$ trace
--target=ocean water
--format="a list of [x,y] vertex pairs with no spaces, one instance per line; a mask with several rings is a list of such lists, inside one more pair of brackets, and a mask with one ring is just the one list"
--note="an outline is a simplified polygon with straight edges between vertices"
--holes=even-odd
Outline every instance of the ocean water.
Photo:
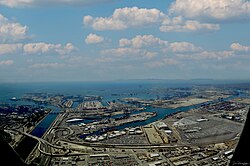
[[[13,97],[20,98],[26,93],[49,93],[53,94],[74,95],[99,95],[103,97],[104,105],[108,101],[115,99],[125,97],[129,97],[128,94],[137,94],[130,97],[137,97],[145,99],[151,98],[155,98],[161,94],[161,89],[164,89],[172,87],[189,87],[193,85],[185,83],[167,83],[159,81],[151,81],[147,82],[141,81],[126,82],[122,82],[116,81],[118,82],[97,82],[79,83],[81,82],[75,83],[0,83],[0,103],[26,104],[21,101],[17,102],[10,101],[9,99]],[[120,94],[120,96],[115,96],[111,94]]]

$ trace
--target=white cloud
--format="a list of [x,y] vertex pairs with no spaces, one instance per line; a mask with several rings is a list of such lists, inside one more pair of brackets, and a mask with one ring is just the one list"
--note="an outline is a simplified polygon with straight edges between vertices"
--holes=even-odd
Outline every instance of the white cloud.
[[68,43],[64,46],[59,47],[61,48],[54,50],[57,52],[62,55],[64,54],[68,54],[78,49],[71,43]]
[[101,51],[101,54],[103,54],[115,56],[120,57],[120,56],[129,55],[134,54],[132,55],[137,54],[141,51],[140,49],[124,48],[115,48],[113,49],[106,49]]
[[15,41],[22,40],[28,38],[27,33],[28,29],[27,26],[23,26],[19,23],[13,22],[11,21],[7,18],[0,14],[0,42],[4,42]]
[[152,25],[158,23],[160,23],[166,15],[159,10],[154,8],[155,9],[150,9],[134,7],[130,8],[128,7],[124,7],[126,8],[120,8],[116,9],[110,17],[97,17],[95,18],[91,16],[85,16],[83,19],[83,23],[88,26],[91,26],[93,29],[98,30],[119,30],[126,29],[130,27],[138,27]]
[[158,50],[159,51],[168,52],[170,51],[175,53],[192,52],[197,52],[202,51],[202,48],[198,47],[191,43],[187,42],[177,42],[171,43],[169,42],[153,36],[154,35],[138,35],[131,39],[129,39],[123,38],[119,40],[119,45],[120,47],[137,48],[143,48],[149,50],[154,48]]
[[176,65],[180,63],[180,62],[174,59],[170,58],[166,58],[164,59],[163,60],[164,64],[171,65]]
[[[175,42],[171,43],[169,42],[153,36],[154,35],[138,35],[131,39],[129,39],[123,38],[119,40],[119,48],[107,49],[101,51],[101,54],[113,56],[113,58],[131,57],[147,59],[152,59],[156,57],[158,55],[164,55],[164,57],[167,57],[166,52],[171,54],[169,55],[174,55],[177,53],[194,53],[201,52],[204,50],[203,49],[191,43],[187,42]],[[177,61],[173,61],[173,59],[163,59],[165,60],[160,62],[164,64],[176,64]],[[159,64],[161,63],[156,62]],[[107,60],[110,61],[110,59]]]
[[46,53],[52,50],[58,49],[62,46],[59,44],[55,44],[57,45],[51,44],[49,44],[41,42],[39,43],[33,43],[25,44],[23,48],[25,53],[32,54],[42,53]]
[[165,40],[163,40],[159,38],[152,35],[138,35],[130,39],[124,38],[123,38],[119,40],[119,46],[121,47],[115,48],[102,50],[100,54],[104,55],[106,55],[97,61],[98,62],[112,62],[123,59],[128,58],[140,59],[144,61],[146,60],[150,60],[152,62],[146,63],[148,62],[144,62],[144,64],[150,67],[162,66],[167,65],[175,65],[179,64],[179,60],[178,62],[174,57],[178,54],[182,54],[187,55],[192,53],[195,54],[200,53],[204,50],[202,48],[188,42],[175,42],[171,43]]
[[144,49],[134,48],[116,48],[112,49],[110,49],[102,50],[101,53],[102,54],[115,56],[113,57],[131,56],[134,57],[138,57],[150,59],[156,56],[157,54],[158,53],[148,51]]
[[230,47],[233,51],[239,51],[242,52],[240,51],[246,52],[250,51],[250,46],[245,46],[238,43],[232,43]]
[[184,17],[179,16],[171,19],[170,18],[166,19],[162,22],[162,24],[159,29],[163,32],[190,32],[194,31],[209,30],[218,30],[220,29],[220,25],[218,24],[200,23],[199,21],[193,20],[186,20],[182,18]]
[[151,59],[157,56],[158,53],[156,52],[144,51],[144,52],[143,56],[148,59]]
[[186,32],[206,30],[220,30],[220,24],[206,23],[200,22],[196,20],[192,19],[186,19],[186,17],[181,15],[174,17],[165,14],[159,10],[154,8],[150,9],[134,7],[130,8],[126,7],[124,8],[120,8],[116,9],[110,17],[93,17],[89,15],[85,16],[83,20],[84,25],[90,26],[95,30],[121,30],[129,28],[138,27],[146,27],[159,24],[160,26],[160,31],[165,32]]
[[198,47],[191,43],[187,42],[173,42],[175,43],[171,43],[169,47],[172,52],[177,53],[193,52],[198,52],[202,51],[202,48]]
[[104,41],[104,38],[101,36],[99,36],[95,34],[90,33],[92,34],[90,34],[86,37],[85,42],[87,44],[93,44],[100,43]]
[[85,16],[83,20],[84,24],[92,27],[93,29],[102,31],[103,30],[118,30],[125,29],[128,27],[123,22],[119,20],[115,20],[111,18],[104,18],[100,17],[94,18],[90,16]]
[[39,6],[60,5],[89,5],[97,3],[103,3],[113,1],[115,0],[0,0],[0,5],[2,5],[10,7],[28,7]]
[[64,46],[60,44],[52,44],[46,43],[40,42],[42,43],[33,43],[23,44],[19,43],[13,44],[0,44],[0,55],[7,54],[13,54],[18,52],[26,54],[41,54],[52,53],[56,53],[61,54],[61,55],[70,53],[75,50],[76,50],[76,48],[72,43],[68,43]]
[[34,64],[29,67],[33,68],[60,68],[65,67],[65,64],[55,63],[43,63],[39,64]]
[[76,49],[73,45],[72,43],[68,43],[64,46],[63,46],[60,44],[53,44],[41,42],[39,43],[33,43],[25,44],[23,47],[24,53],[31,54],[42,54],[51,52],[55,52],[61,54],[66,54],[71,52]]
[[136,36],[130,40],[125,38],[119,40],[119,43],[120,47],[131,46],[135,48],[152,47],[164,47],[168,46],[168,42],[160,39],[156,37],[155,37],[152,35],[146,35],[140,36],[142,35],[138,35]]
[[119,46],[122,47],[128,46],[132,44],[131,40],[124,38],[123,38],[119,40]]
[[[193,52],[194,53],[176,52],[176,57],[180,59],[185,59],[198,60],[211,59],[215,59],[220,60],[230,58],[247,58],[248,56],[248,52],[250,52],[250,46],[245,46],[238,43],[232,43],[229,50],[225,50],[215,51],[205,50],[201,49]],[[190,48],[193,46],[189,46]],[[186,54],[183,54],[184,53]]]
[[116,60],[114,58],[106,57],[103,56],[94,60],[99,63],[104,63],[113,62]]
[[235,18],[249,18],[250,14],[250,2],[246,0],[177,0],[172,3],[172,4],[169,9],[169,14],[180,15],[189,18],[194,18],[222,20],[230,19]]
[[198,60],[211,59],[215,59],[220,60],[224,59],[235,56],[233,51],[210,51],[206,50],[198,53],[186,54],[176,54],[176,57],[180,59]]
[[231,51],[202,51],[204,52],[200,53],[200,57],[201,56],[204,58],[213,59],[217,59],[219,60],[233,56],[235,54]]
[[0,61],[0,66],[12,65],[14,62],[13,60],[7,60],[3,61]]
[[180,64],[180,62],[172,58],[165,58],[160,61],[156,61],[143,63],[146,65],[146,66],[154,68],[157,67],[168,66],[172,65],[176,65]]
[[91,25],[93,22],[94,18],[92,16],[88,15],[86,16],[84,16],[83,19],[83,23],[86,25]]
[[0,55],[8,54],[12,54],[18,52],[16,51],[21,51],[23,46],[22,44],[0,44]]
[[32,4],[33,2],[34,4],[34,0],[0,0],[0,5],[2,5],[10,7],[26,6],[28,6]]

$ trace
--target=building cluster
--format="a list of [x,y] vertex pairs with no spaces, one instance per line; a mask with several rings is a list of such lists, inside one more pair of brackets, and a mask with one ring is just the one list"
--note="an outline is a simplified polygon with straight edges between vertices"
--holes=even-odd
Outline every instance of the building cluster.
[[99,96],[90,95],[84,96],[80,95],[70,96],[66,96],[61,94],[57,94],[39,93],[28,93],[26,94],[19,100],[30,101],[40,104],[48,104],[60,107],[61,108],[70,108],[73,106],[74,102],[76,102],[80,103],[86,101],[86,103],[93,101],[101,101],[103,97]]
[[114,149],[99,149],[92,148],[93,152],[89,154],[76,156],[60,157],[53,157],[51,164],[56,166],[77,165],[82,165],[95,166],[100,165],[115,166],[120,165],[131,166],[135,165],[146,166],[166,166],[170,165],[175,166],[191,165],[198,166],[211,166],[216,165],[221,166],[228,165],[233,154],[235,141],[234,143],[223,143],[211,144],[203,146],[187,146],[167,148],[149,149],[148,150],[144,149],[130,150],[126,149],[122,150]]
[[207,111],[211,113],[213,112],[217,112],[218,114],[215,116],[220,117],[229,120],[237,122],[244,122],[247,112],[248,104],[237,102],[227,101],[223,101],[218,103],[213,104],[209,104],[202,107],[201,110],[203,111]]
[[[84,119],[79,117],[69,118],[66,116],[62,119],[61,126],[65,128],[65,129],[70,128],[73,132],[74,134],[68,137],[72,140],[76,139],[80,136],[83,140],[90,142],[96,142],[114,138],[122,136],[127,134],[132,135],[139,135],[143,133],[143,131],[138,127],[134,128],[126,129],[122,131],[115,131],[115,127],[118,127],[122,125],[131,123],[136,122],[144,121],[153,117],[157,114],[153,112],[141,112],[139,113],[129,115],[131,116],[126,116],[119,118],[108,118],[98,121],[93,121],[88,123],[84,123]],[[55,139],[60,139],[56,137]],[[74,113],[69,113],[72,114],[76,114]]]
[[212,112],[216,111],[217,112],[221,112],[225,111],[229,112],[242,109],[246,107],[248,105],[246,104],[240,103],[229,101],[220,101],[222,102],[217,102],[213,104],[207,104],[201,107],[202,112],[203,111]]
[[100,101],[86,101],[88,102],[83,102],[79,104],[77,109],[80,110],[93,110],[106,109],[106,107],[104,107]]
[[91,166],[100,166],[98,165],[105,166],[115,166],[119,165],[130,166],[135,166],[139,164],[135,156],[127,154],[117,154],[111,155],[107,153],[100,153],[98,154],[94,154],[82,156],[81,155],[77,157],[56,157],[52,159],[52,165],[57,166],[69,166],[67,165],[78,166],[82,165]]
[[101,135],[97,135],[87,136],[85,139],[85,141],[90,142],[97,142],[105,140],[107,140],[109,143],[110,139],[117,138],[121,137],[119,136],[130,135],[139,135],[143,134],[143,132],[140,127],[135,127],[137,128],[126,128],[123,130],[118,131],[118,130],[113,131],[109,132],[106,133]]

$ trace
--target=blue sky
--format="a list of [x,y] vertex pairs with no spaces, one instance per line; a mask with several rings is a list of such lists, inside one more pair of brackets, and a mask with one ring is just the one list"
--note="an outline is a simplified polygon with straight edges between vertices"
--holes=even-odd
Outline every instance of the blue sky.
[[168,0],[159,0],[155,1],[149,0],[42,0],[0,0],[0,82],[45,82],[54,81],[99,81],[127,79],[192,79],[201,78],[224,79],[249,79],[250,67],[250,2],[246,0]]

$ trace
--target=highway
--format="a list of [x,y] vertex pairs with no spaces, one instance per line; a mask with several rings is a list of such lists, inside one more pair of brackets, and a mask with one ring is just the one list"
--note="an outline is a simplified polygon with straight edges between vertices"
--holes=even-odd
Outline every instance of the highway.
[[[71,150],[75,151],[80,149],[68,148],[66,149],[65,147],[59,146],[54,145],[47,141],[43,139],[24,132],[13,129],[12,131],[18,132],[22,134],[38,141],[38,150],[43,154],[49,156],[59,157],[66,156],[85,155],[91,154],[89,153],[70,153]],[[187,146],[189,145],[166,145],[162,144],[154,145],[137,144],[133,145],[127,144],[120,145],[122,144],[110,144],[92,143],[80,142],[68,141],[64,141],[64,142],[76,145],[86,146],[87,147],[104,148],[123,149],[150,149],[169,148],[173,148]],[[52,153],[52,148],[64,150],[68,150],[65,153],[59,154]]]
[[[59,141],[64,145],[67,147],[63,146],[58,146],[54,145],[47,141],[43,139],[24,132],[13,129],[11,131],[19,132],[20,133],[26,136],[36,140],[38,141],[38,149],[40,153],[46,156],[53,157],[60,157],[75,156],[84,155],[99,154],[103,154],[103,152],[83,152],[83,150],[86,150],[86,147],[102,148],[119,149],[151,149],[168,148],[189,147],[191,146],[189,145],[168,145],[160,144],[156,145],[156,144],[152,145],[140,144],[133,145],[125,144],[111,144],[91,143],[84,142],[68,141]],[[207,158],[207,157],[199,161],[200,164],[204,161],[208,161],[208,160],[213,158],[224,154],[226,150],[222,150],[222,151],[211,156]],[[125,155],[128,153],[126,152],[106,152],[110,155],[115,155],[119,154],[121,155]],[[63,150],[63,153],[52,153],[55,152],[59,152],[55,150]],[[43,163],[46,163],[49,158],[45,158]],[[193,161],[189,164],[193,164],[197,162],[198,161]],[[75,151],[74,153],[71,151]]]
[[72,144],[84,146],[90,147],[101,148],[106,148],[123,149],[151,149],[168,148],[172,148],[188,146],[189,145],[173,145],[157,144],[153,144],[149,145],[143,144],[132,144],[134,145],[128,144],[108,144],[94,143],[80,142],[70,141],[66,141]]
[[[50,156],[58,157],[65,156],[69,156],[69,150],[66,152],[62,154],[56,154],[52,153],[51,149],[50,149],[51,147],[57,149],[65,150],[65,148],[63,147],[54,145],[45,140],[35,136],[31,135],[31,134],[20,131],[13,129],[9,131],[13,131],[18,132],[22,134],[38,141],[38,148],[39,152],[40,152],[45,155]],[[43,147],[41,146],[44,145]],[[78,152],[77,154],[79,155]],[[49,151],[51,152],[48,152]]]

